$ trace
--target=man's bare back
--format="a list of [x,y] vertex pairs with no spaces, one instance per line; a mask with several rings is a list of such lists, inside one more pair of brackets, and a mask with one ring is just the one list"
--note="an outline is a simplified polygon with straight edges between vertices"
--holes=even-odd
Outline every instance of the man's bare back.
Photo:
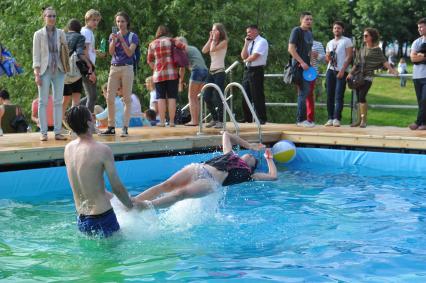
[[111,185],[112,192],[121,201],[123,205],[130,209],[134,206],[126,189],[121,182],[115,168],[113,154],[109,147],[94,140],[92,135],[94,131],[94,123],[91,112],[84,106],[74,106],[66,112],[66,121],[77,135],[77,139],[71,142],[65,147],[64,156],[68,176],[73,193],[76,209],[78,214],[78,224],[79,230],[89,235],[99,235],[108,237],[114,232],[119,230],[119,225],[110,202],[111,194],[105,191],[104,173],[105,171]]
[[106,145],[93,141],[93,139],[89,141],[77,139],[73,141],[66,146],[64,155],[67,168],[67,172],[74,197],[77,212],[80,214],[91,215],[95,215],[103,213],[111,208],[109,196],[106,195],[103,174],[108,157],[113,155],[111,151]]

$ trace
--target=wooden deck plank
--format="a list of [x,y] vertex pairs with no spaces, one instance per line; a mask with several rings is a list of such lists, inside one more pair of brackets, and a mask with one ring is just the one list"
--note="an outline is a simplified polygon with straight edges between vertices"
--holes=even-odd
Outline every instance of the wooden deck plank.
[[[311,128],[301,128],[291,124],[276,124],[268,123],[262,127],[263,142],[272,143],[283,139],[287,139],[297,143],[307,144],[361,147],[369,147],[391,149],[426,150],[426,131],[411,131],[407,128],[389,127],[378,127],[370,126],[364,129],[344,126],[338,128],[318,126]],[[217,146],[221,144],[220,130],[206,128],[203,135],[197,135],[198,127],[193,127],[178,126],[174,128],[133,128],[129,129],[130,136],[125,138],[117,137],[103,137],[95,136],[96,140],[108,144],[116,155],[157,153],[171,151],[197,150]],[[39,133],[29,133],[27,134],[6,134],[0,138],[0,165],[11,164],[18,164],[45,161],[59,160],[63,159],[63,149],[68,141],[54,141],[53,133],[49,133],[49,142],[39,142]],[[240,132],[241,136],[251,141],[257,141],[257,130],[254,124],[240,124]],[[234,128],[232,124],[228,123],[226,128],[232,132]]]

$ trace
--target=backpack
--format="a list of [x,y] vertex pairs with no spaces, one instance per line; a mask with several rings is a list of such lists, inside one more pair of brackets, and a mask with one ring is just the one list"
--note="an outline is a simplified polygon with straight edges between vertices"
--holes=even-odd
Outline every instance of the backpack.
[[[136,47],[135,51],[133,55],[133,65],[135,70],[139,67],[139,63],[141,59],[141,53],[140,46],[139,43]],[[133,37],[134,33],[132,32],[130,32],[129,37],[129,44],[133,43],[132,42]]]
[[65,79],[64,84],[71,84],[79,80],[82,76],[80,70],[77,65],[77,63],[79,60],[77,53],[74,51],[69,58],[69,66],[70,64],[69,73],[68,71],[65,75]]
[[28,123],[26,121],[21,109],[21,107],[17,106],[16,107],[16,116],[10,121],[10,125],[16,132],[17,133],[23,133],[27,132],[28,127]]
[[172,59],[174,64],[178,67],[184,68],[189,66],[190,64],[188,56],[185,50],[177,47],[174,40],[171,40],[172,45],[171,47]]
[[64,84],[71,84],[79,80],[82,76],[79,68],[76,63],[80,60],[76,52],[76,47],[75,45],[71,51],[70,49],[69,60],[69,70],[65,75],[65,79]]

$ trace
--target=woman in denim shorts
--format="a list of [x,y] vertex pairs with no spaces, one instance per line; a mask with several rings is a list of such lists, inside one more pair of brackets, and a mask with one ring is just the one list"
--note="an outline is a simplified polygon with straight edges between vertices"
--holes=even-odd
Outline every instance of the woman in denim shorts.
[[[204,85],[208,75],[208,70],[204,60],[200,51],[194,46],[188,45],[187,41],[184,37],[180,37],[179,40],[187,45],[187,52],[190,65],[189,67],[191,71],[190,81],[189,82],[188,97],[190,108],[191,120],[184,126],[197,126],[199,123],[199,104],[198,95]],[[182,87],[184,76],[182,75],[179,82],[181,87]]]

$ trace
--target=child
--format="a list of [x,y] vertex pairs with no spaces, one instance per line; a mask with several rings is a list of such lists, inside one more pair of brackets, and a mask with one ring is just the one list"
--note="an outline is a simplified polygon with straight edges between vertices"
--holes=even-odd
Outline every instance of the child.
[[[124,112],[124,104],[120,97],[121,92],[121,88],[119,88],[115,98],[115,127],[119,128],[123,126]],[[108,125],[108,108],[105,108],[105,110],[102,106],[96,105],[95,104],[94,114],[96,114],[96,118],[97,124],[100,127],[107,127]],[[107,83],[105,83],[102,87],[102,93],[106,100],[107,94]]]
[[147,109],[144,113],[146,119],[150,122],[151,126],[156,126],[156,125],[159,120],[157,120],[157,113],[152,109]]
[[[406,62],[404,58],[401,58],[398,65],[398,72],[401,74],[407,74],[407,66]],[[400,85],[401,87],[405,87],[406,85],[406,78],[403,76],[401,76],[400,79]]]
[[148,91],[150,91],[150,99],[149,108],[155,111],[155,113],[158,113],[158,102],[157,95],[155,89],[155,87],[152,76],[148,77],[147,77],[145,81],[145,85]]

